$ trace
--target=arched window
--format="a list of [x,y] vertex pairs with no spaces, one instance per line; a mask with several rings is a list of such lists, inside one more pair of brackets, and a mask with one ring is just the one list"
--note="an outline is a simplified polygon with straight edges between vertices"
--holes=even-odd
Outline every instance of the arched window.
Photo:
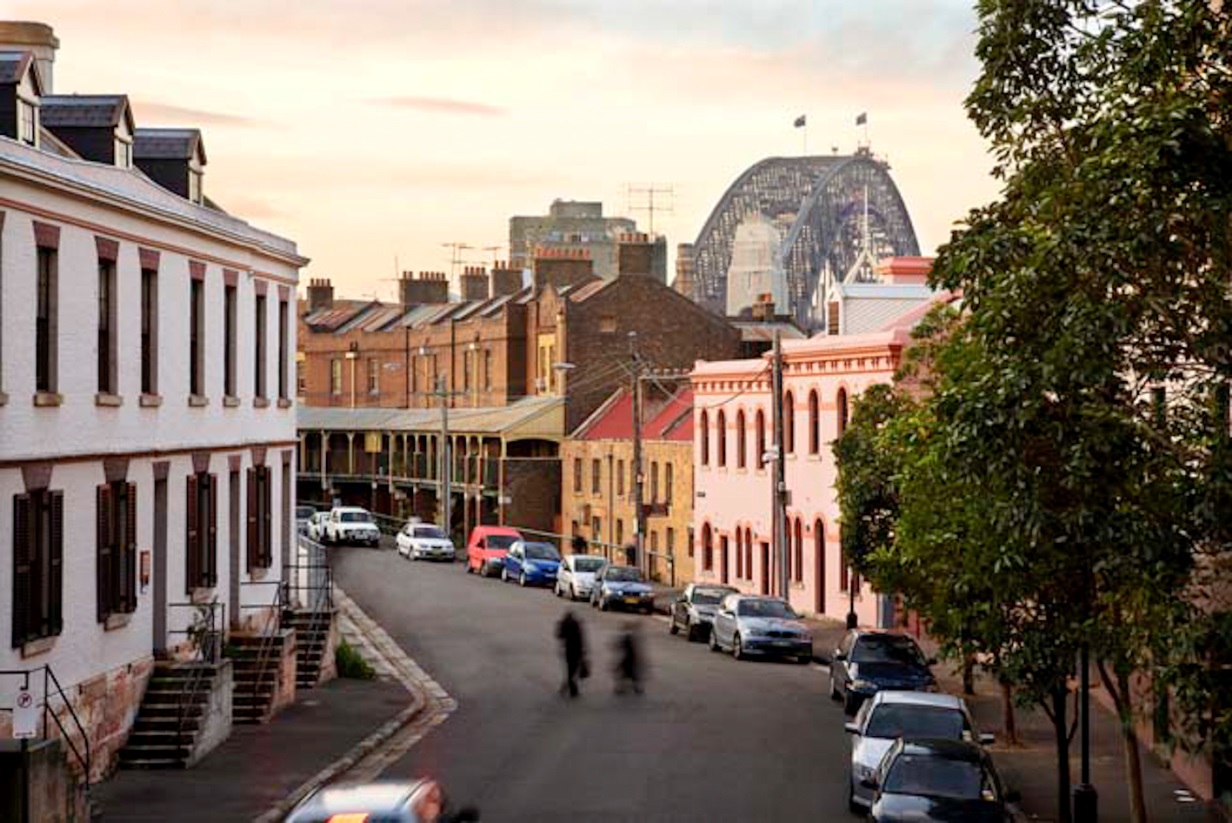
[[837,415],[837,432],[840,437],[844,434],[848,421],[848,401],[846,389],[840,388],[836,399]]
[[744,411],[740,410],[737,415],[736,424],[736,445],[737,453],[736,458],[737,468],[742,469],[746,467],[746,420]]
[[703,548],[702,552],[703,556],[703,569],[710,572],[713,568],[713,538],[711,528],[709,524],[705,524],[703,528],[702,537]]
[[673,464],[669,462],[665,464],[664,471],[664,499],[669,505],[672,503],[674,490],[673,485]]
[[824,525],[819,518],[814,524],[815,573],[816,579],[816,610],[818,614],[825,614],[826,598],[825,545]]
[[755,430],[755,443],[756,453],[754,462],[757,469],[763,469],[765,464],[764,458],[766,450],[766,433],[765,418],[763,410],[758,409],[756,415]]
[[745,550],[745,569],[747,579],[753,580],[753,543],[751,529],[746,527],[744,540]]
[[820,431],[819,404],[817,392],[814,390],[809,393],[808,404],[809,426],[808,446],[809,454],[814,455],[818,454],[820,449]]
[[736,531],[736,578],[744,578],[743,560],[744,558],[743,543],[743,532],[738,528]]
[[709,420],[707,411],[703,410],[700,416],[699,428],[700,442],[701,464],[704,466],[709,465]]
[[795,523],[795,535],[794,580],[798,583],[803,582],[803,529],[801,520],[797,519]]
[[726,467],[726,425],[725,412],[721,409],[716,416],[716,438],[717,460],[718,467]]
[[795,450],[794,433],[794,397],[792,393],[788,392],[785,397],[783,403],[783,413],[784,427],[782,435],[784,454],[794,454]]

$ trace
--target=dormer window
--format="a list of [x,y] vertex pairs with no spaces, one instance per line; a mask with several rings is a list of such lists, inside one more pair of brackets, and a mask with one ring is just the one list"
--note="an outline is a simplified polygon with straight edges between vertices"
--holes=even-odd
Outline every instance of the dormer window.
[[19,129],[19,140],[28,145],[35,146],[37,134],[37,112],[35,106],[26,100],[18,99]]

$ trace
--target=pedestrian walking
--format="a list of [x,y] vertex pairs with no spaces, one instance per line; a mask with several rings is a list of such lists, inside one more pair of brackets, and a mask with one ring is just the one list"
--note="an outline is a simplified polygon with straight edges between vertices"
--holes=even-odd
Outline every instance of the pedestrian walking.
[[616,643],[617,661],[615,669],[616,681],[615,689],[617,694],[622,694],[629,690],[641,695],[643,688],[642,684],[643,664],[637,623],[627,621]]
[[570,609],[565,612],[557,626],[556,635],[561,643],[565,666],[565,680],[561,688],[561,693],[572,698],[579,695],[579,679],[585,679],[589,674],[581,625]]

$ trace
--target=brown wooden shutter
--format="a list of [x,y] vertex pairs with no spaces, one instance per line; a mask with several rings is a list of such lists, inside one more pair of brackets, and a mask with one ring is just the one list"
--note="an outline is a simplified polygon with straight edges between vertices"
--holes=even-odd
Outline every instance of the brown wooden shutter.
[[137,485],[129,482],[126,486],[127,508],[127,521],[125,527],[125,540],[123,546],[119,547],[122,553],[120,585],[121,593],[120,610],[129,614],[135,611],[137,605],[136,582],[137,534]]
[[12,642],[13,647],[21,647],[30,636],[32,586],[31,573],[33,549],[32,545],[31,512],[31,500],[29,494],[18,494],[14,496],[13,521],[14,587]]
[[246,519],[246,554],[248,571],[251,572],[260,566],[260,553],[258,527],[257,496],[257,468],[253,467],[247,470],[247,481],[246,498],[247,502]]
[[261,484],[260,491],[262,502],[261,547],[262,551],[261,558],[263,568],[270,568],[272,564],[273,535],[272,530],[272,500],[271,471],[268,466],[261,469]]
[[209,499],[208,541],[206,555],[206,586],[213,588],[217,582],[217,494],[218,490],[217,477],[214,473],[207,476]]
[[50,507],[50,532],[47,544],[49,553],[48,562],[47,601],[45,605],[49,635],[59,635],[63,628],[63,610],[62,606],[63,588],[63,491],[48,492]]
[[96,617],[99,622],[105,621],[114,608],[114,593],[112,589],[113,575],[112,566],[114,554],[113,549],[112,511],[113,503],[110,485],[104,484],[96,488]]
[[198,479],[196,475],[188,475],[186,483],[186,591],[189,595],[195,587],[199,587],[199,574],[201,566],[200,549],[201,545],[199,527],[198,492]]

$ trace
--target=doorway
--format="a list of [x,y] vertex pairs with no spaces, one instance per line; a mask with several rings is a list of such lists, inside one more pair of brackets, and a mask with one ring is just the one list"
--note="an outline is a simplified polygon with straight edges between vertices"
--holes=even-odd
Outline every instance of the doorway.
[[720,561],[721,583],[726,584],[729,582],[729,538],[725,535],[720,535],[720,550],[721,554]]
[[760,542],[761,558],[762,577],[761,586],[761,593],[764,595],[769,595],[771,591],[771,569],[770,548],[767,542]]
[[242,626],[240,576],[240,498],[240,471],[232,470],[229,474],[228,504],[229,508],[228,542],[229,546],[229,576],[228,587],[230,603],[229,609],[230,617],[230,628],[237,630]]
[[816,592],[816,613],[823,616],[826,612],[826,585],[824,525],[819,518],[814,524],[814,532]]
[[154,481],[154,504],[153,579],[154,590],[153,621],[154,628],[153,649],[156,656],[165,656],[167,641],[167,480],[163,478]]

